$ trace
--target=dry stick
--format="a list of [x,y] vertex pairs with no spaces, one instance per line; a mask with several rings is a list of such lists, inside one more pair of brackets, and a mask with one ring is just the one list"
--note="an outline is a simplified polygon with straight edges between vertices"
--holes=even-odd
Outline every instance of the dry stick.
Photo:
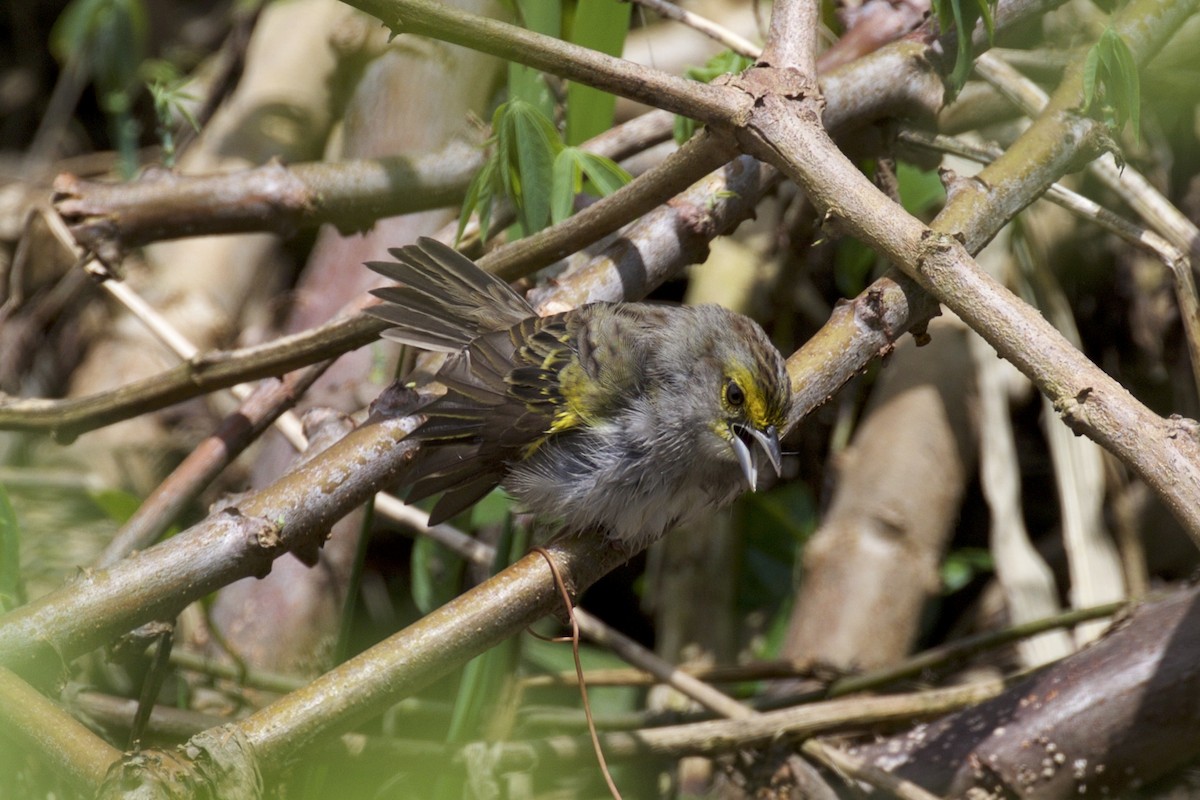
[[280,673],[249,666],[245,667],[225,661],[203,656],[191,651],[176,648],[171,651],[170,658],[171,665],[179,669],[201,673],[207,676],[233,681],[244,687],[282,694],[300,688],[307,682],[307,678]]
[[461,45],[592,86],[678,114],[702,121],[733,127],[739,123],[739,111],[729,104],[722,88],[689,80],[488,18],[466,13],[431,0],[354,0],[350,4],[378,18],[395,33],[424,35]]
[[83,397],[59,400],[36,398],[0,398],[0,430],[49,431],[57,440],[69,442],[82,433],[172,405],[220,389],[253,380],[272,377],[331,358],[377,340],[386,323],[363,313],[339,318],[303,333],[281,337],[267,344],[228,350],[208,351],[173,368],[111,390]]
[[[825,690],[812,693],[814,697],[835,698],[858,692],[881,689],[896,682],[950,666],[974,655],[1052,630],[1116,615],[1129,606],[1126,601],[1068,611],[1041,619],[969,636],[923,651],[892,665],[836,679]],[[803,677],[812,673],[812,664],[784,660],[700,668],[678,667],[680,671],[700,681],[713,683],[754,681]],[[642,670],[609,669],[588,671],[587,677],[590,685],[641,686],[661,681]],[[522,686],[569,685],[574,673],[560,673],[554,675],[532,676],[522,680]]]
[[[644,757],[674,758],[690,755],[707,755],[768,746],[781,740],[802,740],[819,734],[853,730],[887,724],[909,723],[916,718],[930,718],[982,702],[998,695],[1009,685],[1003,680],[984,680],[967,685],[903,694],[838,699],[761,713],[742,719],[719,719],[631,731],[600,733],[601,742],[609,759]],[[542,741],[542,749],[564,760],[575,759],[591,754],[585,738],[570,736],[552,736]],[[529,764],[527,755],[520,763]]]
[[[606,647],[659,682],[668,685],[716,713],[732,718],[743,717],[753,713],[750,709],[657,655],[582,609],[574,609],[573,618],[581,632],[597,643]],[[419,535],[428,536],[451,549],[465,559],[482,564],[489,564],[494,561],[495,549],[446,524],[429,527],[427,513],[401,504],[403,511],[393,507],[401,503],[394,498],[388,497],[385,502],[397,518],[404,517]],[[540,548],[535,548],[535,552],[545,552]]]
[[[1163,260],[1174,278],[1176,297],[1188,345],[1194,384],[1200,394],[1200,302],[1197,298],[1192,259],[1200,252],[1200,230],[1132,166],[1118,167],[1115,157],[1109,152],[1088,164],[1088,170],[1127,202],[1147,224],[1152,226],[1178,249],[1178,255]],[[976,62],[975,71],[1031,118],[1041,114],[1049,103],[1049,98],[1037,85],[1023,76],[1014,68],[994,55],[982,54]]]
[[580,694],[590,736],[599,765],[610,793],[617,800],[623,799],[612,777],[601,746],[592,713],[586,685],[584,681],[579,645],[580,629],[572,600],[556,564],[551,556],[544,548],[537,546],[532,549],[544,557],[551,572],[556,587],[560,594],[572,628],[570,640],[575,669],[579,684]]
[[[94,258],[85,258],[85,252],[75,241],[73,236],[58,213],[47,213],[46,218],[52,231],[61,244],[83,262],[83,269],[101,281],[101,285],[157,338],[182,361],[188,362],[200,357],[200,350],[154,308],[123,282],[115,278],[106,265]],[[272,423],[288,441],[301,450],[306,444],[302,426],[297,418],[291,411],[284,411]],[[245,402],[254,389],[245,383],[229,387],[230,393],[240,401]]]
[[[103,281],[103,287],[138,319],[184,363],[197,357],[201,352],[154,308],[122,282],[109,278]],[[295,448],[303,450],[307,445],[302,425],[294,412],[284,411],[272,423]],[[238,400],[244,402],[252,395],[253,388],[245,383],[229,387],[229,392]],[[91,265],[99,265],[99,261],[93,261]]]
[[700,15],[682,8],[669,0],[632,0],[637,4],[666,18],[677,21],[718,42],[737,53],[749,58],[757,58],[762,50],[757,45],[738,34]]
[[64,172],[54,180],[55,209],[66,219],[79,242],[111,264],[126,250],[163,239],[267,230],[286,236],[301,228],[332,222],[343,231],[364,230],[381,217],[445,207],[460,203],[473,174],[483,165],[483,151],[464,142],[455,142],[440,151],[419,156],[329,163],[321,162],[286,166],[276,161],[228,174],[183,176],[155,171],[129,184],[88,181]]
[[[1088,198],[1058,183],[1053,183],[1046,192],[1046,198],[1083,219],[1089,220],[1133,245],[1148,250],[1172,270],[1177,263],[1188,261],[1186,254],[1158,233],[1128,220]],[[990,164],[1004,152],[998,147],[973,144],[961,138],[909,129],[898,132],[898,140],[905,144],[934,152],[951,154],[982,164]]]
[[[983,633],[925,651],[901,663],[859,675],[838,679],[825,691],[814,695],[835,698],[884,686],[963,659],[980,652],[1047,631],[1113,615],[1126,607],[1127,603],[1113,603],[1095,607],[1069,611],[1059,615],[1010,627],[1001,631]],[[666,684],[703,706],[730,719],[745,719],[758,713],[704,682],[715,678],[731,680],[795,676],[796,665],[788,664],[788,669],[781,672],[778,665],[764,665],[775,670],[769,674],[741,673],[737,668],[704,670],[694,673],[686,668],[672,665],[580,609],[576,609],[580,630],[595,642],[608,647],[658,682]],[[444,523],[434,538],[467,559],[481,563],[491,563],[495,550]],[[412,522],[419,535],[431,535],[425,512],[406,506],[400,506],[411,511]],[[605,682],[590,678],[592,684]]]
[[511,243],[482,257],[478,262],[482,268],[506,280],[513,280],[533,272],[581,249],[668,202],[737,155],[729,140],[706,131],[701,131],[663,161],[616,192],[603,198],[563,222]]
[[232,413],[228,415],[214,432],[196,446],[141,504],[131,517],[120,528],[97,560],[99,566],[108,566],[132,552],[147,547],[159,538],[183,508],[273,422],[285,410],[291,407],[297,400],[333,362],[328,360],[311,367],[289,373],[279,380],[267,379]]
[[[299,228],[331,222],[343,229],[358,230],[384,216],[447,206],[459,203],[472,176],[483,163],[483,148],[456,141],[441,150],[410,157],[285,165],[275,162],[231,173],[183,176],[156,171],[128,184],[88,181],[63,173],[54,180],[55,205],[80,243],[110,263],[132,247],[164,239],[252,231],[273,231],[287,236]],[[587,151],[619,160],[672,137],[673,116],[664,112],[651,112],[600,134],[580,146]]]
[[840,749],[826,744],[813,737],[803,743],[800,749],[815,760],[825,764],[828,768],[882,789],[902,800],[938,800],[939,796],[929,792],[911,781],[896,777],[885,770],[867,763],[861,758],[851,755]]
[[620,657],[646,671],[660,682],[670,686],[699,704],[722,716],[735,719],[748,717],[754,714],[753,710],[678,667],[671,664],[625,635],[610,627],[586,612],[578,611],[580,627],[592,640],[607,647]]

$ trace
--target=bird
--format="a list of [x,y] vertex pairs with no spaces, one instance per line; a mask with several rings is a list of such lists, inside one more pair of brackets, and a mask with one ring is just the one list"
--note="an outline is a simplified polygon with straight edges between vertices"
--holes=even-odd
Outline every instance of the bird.
[[511,287],[444,243],[422,236],[416,243],[388,250],[393,261],[370,261],[365,266],[399,284],[371,290],[382,301],[366,310],[391,325],[383,337],[446,356],[433,377],[446,391],[419,411],[426,418],[411,435],[421,443],[401,479],[409,503],[440,494],[430,513],[430,525],[450,519],[500,485],[534,516],[556,521],[567,531],[599,530],[624,550],[637,550],[675,527],[695,523],[758,485],[759,468],[768,465],[779,475],[782,457],[779,435],[791,406],[791,389],[783,357],[756,321],[719,306],[632,302],[595,302],[543,317]]

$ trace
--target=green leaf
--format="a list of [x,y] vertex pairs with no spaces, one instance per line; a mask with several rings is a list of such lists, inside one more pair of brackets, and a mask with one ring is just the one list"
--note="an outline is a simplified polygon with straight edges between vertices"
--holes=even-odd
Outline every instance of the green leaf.
[[596,154],[583,151],[579,151],[578,160],[583,172],[601,196],[608,196],[632,180],[632,176],[612,159]]
[[993,41],[995,32],[994,15],[996,0],[932,0],[934,12],[941,32],[958,31],[955,58],[949,80],[951,87],[956,90],[964,84],[973,67],[974,53],[971,39],[976,21],[982,19],[989,41]]
[[1128,46],[1116,31],[1109,27],[1089,51],[1085,60],[1083,77],[1084,89],[1084,111],[1091,113],[1098,110],[1106,123],[1120,129],[1128,122],[1132,123],[1135,137],[1140,137],[1140,81],[1136,63]]
[[[691,79],[706,83],[710,82],[721,75],[741,72],[754,63],[752,59],[738,54],[731,50],[725,50],[712,57],[703,67],[690,67],[685,70],[685,76]],[[674,139],[679,145],[691,138],[695,131],[696,125],[695,121],[688,118],[676,115],[674,123]]]
[[944,203],[946,195],[943,183],[935,170],[921,170],[905,162],[898,162],[896,170],[896,174],[901,201],[904,208],[915,215],[919,215],[934,207]]
[[951,594],[964,588],[979,575],[993,571],[994,565],[990,551],[983,548],[968,548],[951,551],[942,564],[941,573],[943,594]]
[[509,105],[519,101],[512,100],[500,105],[493,114],[492,129],[496,143],[498,183],[505,195],[511,198],[516,196],[517,190],[513,183],[514,173],[510,168],[510,155],[514,149],[511,143],[514,135],[512,127],[509,123],[508,114]]
[[690,67],[685,70],[685,77],[705,83],[710,82],[721,75],[742,72],[754,63],[752,59],[741,55],[731,50],[725,50],[709,59],[703,67]]
[[534,106],[522,100],[511,100],[498,109],[494,123],[503,189],[517,209],[525,234],[533,233],[544,227],[550,218],[550,200],[554,159],[563,146],[559,135],[552,122]]
[[582,180],[582,171],[578,157],[580,151],[574,147],[566,147],[559,153],[554,162],[551,195],[551,220],[556,224],[570,217],[574,208],[574,198],[581,188]]
[[964,2],[971,3],[967,8],[972,9],[977,7],[972,0],[950,0],[951,4],[955,27],[959,34],[957,38],[957,47],[955,67],[951,75],[951,83],[956,87],[963,86],[973,66],[971,33],[975,17],[964,10]]
[[502,489],[497,488],[484,497],[471,508],[471,528],[477,528],[487,525],[499,524],[506,521],[511,516],[514,500]]
[[696,122],[690,118],[680,115],[676,115],[674,119],[673,130],[673,137],[675,142],[681,145],[693,136],[696,128]]
[[977,0],[977,3],[980,17],[983,21],[989,44],[994,44],[995,36],[994,6],[999,0]]
[[[621,54],[629,27],[633,4],[619,0],[581,0],[576,6],[570,34],[570,42],[613,56]],[[573,146],[609,129],[612,124],[616,99],[614,95],[577,82],[570,82],[567,88],[566,123],[566,142]]]
[[16,514],[2,485],[0,485],[0,613],[16,607],[24,602],[24,592],[21,578],[19,554],[20,548],[20,528]]
[[950,30],[954,22],[954,15],[951,0],[931,0],[933,11],[938,23],[939,29],[944,32]]
[[120,153],[122,173],[131,176],[136,166],[139,126],[131,112],[139,90],[138,71],[146,53],[148,24],[142,0],[74,0],[59,17],[51,34],[52,49],[63,64],[91,78],[95,86],[100,106],[108,118],[111,139]]
[[470,183],[463,203],[455,238],[455,244],[459,242],[472,214],[476,213],[479,217],[481,241],[486,242],[490,218],[493,193],[493,182],[496,178],[498,162],[498,156],[494,153],[485,161]]
[[515,112],[513,118],[516,158],[519,207],[522,223],[528,235],[545,227],[550,217],[550,190],[552,183],[553,162],[561,143],[551,123],[531,105],[523,105]]
[[583,177],[588,177],[588,189],[605,197],[632,180],[630,174],[609,158],[580,150],[575,147],[567,147],[560,151],[555,160],[551,194],[552,220],[556,223],[569,217],[573,211],[575,196],[584,190]]
[[1094,46],[1088,50],[1083,70],[1084,96],[1084,109],[1090,109],[1097,96],[1097,88],[1098,72],[1100,64],[1100,55],[1098,46]]
[[122,524],[128,521],[141,505],[141,500],[131,493],[121,490],[110,489],[96,491],[88,493],[91,499],[109,519]]
[[411,574],[412,594],[415,605],[424,615],[445,604],[458,594],[463,563],[462,558],[453,552],[427,537],[419,537],[414,544],[411,562]]
[[[540,71],[511,61],[508,68],[508,99],[521,99],[536,107],[548,117],[554,116],[555,108],[555,99]],[[542,0],[517,0],[516,5],[519,18],[526,29],[556,38],[562,35],[562,14],[561,3]]]
[[1131,123],[1135,136],[1140,136],[1140,85],[1138,69],[1132,53],[1125,41],[1111,29],[1107,33],[1111,33],[1111,46],[1115,68],[1113,72],[1113,84],[1116,90],[1114,94],[1114,105],[1117,109],[1119,126],[1123,125],[1126,119]]

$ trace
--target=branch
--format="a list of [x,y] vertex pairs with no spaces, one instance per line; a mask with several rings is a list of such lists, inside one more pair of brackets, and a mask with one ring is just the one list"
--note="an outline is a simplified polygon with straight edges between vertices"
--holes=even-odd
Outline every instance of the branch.
[[379,218],[459,204],[471,179],[483,162],[481,150],[460,142],[427,156],[285,166],[277,162],[224,175],[184,176],[162,170],[151,171],[137,181],[122,183],[87,181],[65,172],[55,179],[53,201],[80,244],[109,264],[119,261],[121,251],[160,240],[212,234],[270,231],[286,236],[301,228],[331,222],[344,232],[365,230]]
[[728,140],[702,130],[661,163],[614,192],[560,223],[512,243],[479,259],[480,267],[507,280],[512,280],[529,274],[595,242],[626,224],[651,212],[736,155]]
[[387,324],[364,313],[338,319],[304,333],[280,338],[268,344],[226,351],[210,351],[170,369],[111,391],[78,398],[61,399],[15,398],[0,394],[0,429],[14,430],[49,431],[58,441],[69,442],[82,433],[109,424],[163,408],[215,390],[258,379],[271,377],[330,358],[374,341]]
[[[1044,318],[980,269],[967,252],[981,248],[1002,225],[1075,165],[1099,139],[1099,125],[1074,113],[1082,96],[1081,63],[1074,65],[1045,114],[966,190],[955,193],[930,229],[884,197],[832,143],[821,124],[818,103],[806,93],[795,103],[785,98],[806,89],[790,76],[779,76],[784,93],[764,93],[760,87],[774,76],[747,79],[742,85],[759,100],[750,121],[738,137],[747,151],[776,165],[802,186],[837,226],[868,243],[954,311],[1040,388],[1075,432],[1088,435],[1132,467],[1163,500],[1200,545],[1200,437],[1195,422],[1158,417],[1068,343]],[[1140,58],[1170,36],[1195,7],[1195,0],[1166,5],[1143,0],[1127,5],[1113,22],[1120,33],[1136,27]]]
[[633,0],[633,1],[665,18],[675,20],[720,43],[732,51],[749,58],[757,58],[760,52],[760,48],[739,34],[720,25],[706,18],[685,9],[670,0]]
[[734,124],[741,110],[731,108],[723,92],[717,87],[692,81],[501,22],[459,11],[451,6],[426,0],[348,0],[348,4],[378,18],[396,34],[409,33],[430,36],[513,61],[706,123]]
[[186,506],[227,466],[301,396],[325,371],[332,362],[328,360],[305,369],[290,373],[282,379],[265,381],[232,413],[227,416],[216,430],[197,445],[142,503],[111,539],[96,563],[100,566],[112,565],[132,552],[151,546],[168,528]]
[[[286,237],[299,228],[331,222],[344,231],[368,229],[378,218],[458,204],[467,186],[483,162],[482,148],[456,141],[440,151],[419,156],[285,166],[277,162],[229,174],[186,176],[160,170],[152,171],[136,181],[119,184],[82,180],[66,172],[54,180],[55,208],[66,221],[79,244],[111,265],[125,250],[159,240],[201,235],[270,230]],[[673,116],[662,112],[643,115],[590,139],[581,148],[618,161],[671,137]]]
[[778,68],[793,68],[808,76],[816,76],[816,51],[820,17],[819,3],[812,0],[777,0],[773,7],[766,45],[758,63]]
[[894,775],[914,781],[932,791],[965,798],[982,789],[996,796],[1121,796],[1195,759],[1198,748],[1190,712],[1195,702],[1195,664],[1200,645],[1200,598],[1194,586],[1139,606],[1100,641],[1011,686],[1004,693],[962,713],[953,714],[912,731],[860,746],[858,754],[877,766],[887,765]]

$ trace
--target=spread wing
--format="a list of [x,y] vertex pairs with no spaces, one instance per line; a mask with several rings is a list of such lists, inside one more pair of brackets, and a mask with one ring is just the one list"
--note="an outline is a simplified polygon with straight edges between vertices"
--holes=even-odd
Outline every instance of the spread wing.
[[395,262],[367,262],[369,268],[402,284],[398,286],[375,289],[371,293],[386,302],[366,308],[367,312],[397,326],[384,332],[384,337],[431,351],[457,352],[477,337],[490,332],[506,329],[535,314],[533,308],[505,282],[481,269],[472,261],[451,248],[434,239],[421,237],[416,244],[388,250]]
[[471,505],[502,482],[511,462],[527,457],[550,434],[564,431],[581,423],[583,418],[568,391],[578,367],[577,351],[578,311],[544,318],[528,317],[505,331],[496,331],[474,338],[464,351],[451,355],[436,377],[447,387],[446,393],[423,410],[428,419],[415,433],[424,443],[405,480],[413,482],[409,502],[443,492],[431,515],[431,525],[449,518]]

